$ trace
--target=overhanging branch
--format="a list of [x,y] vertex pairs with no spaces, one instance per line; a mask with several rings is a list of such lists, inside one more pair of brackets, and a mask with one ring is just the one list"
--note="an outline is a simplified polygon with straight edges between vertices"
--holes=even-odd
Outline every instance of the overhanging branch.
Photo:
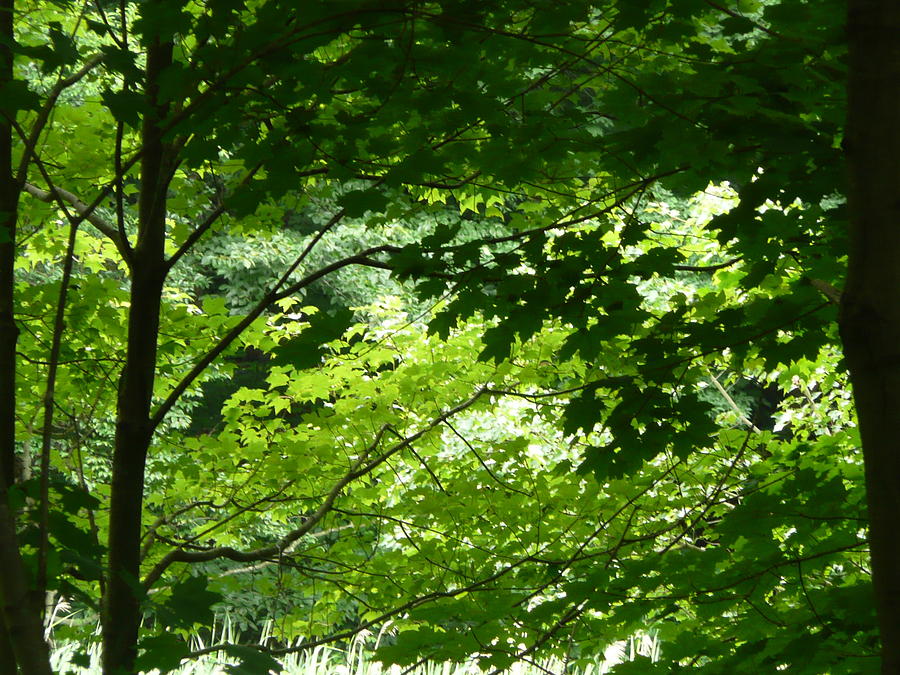
[[148,573],[143,582],[145,588],[151,588],[172,564],[179,562],[197,563],[223,558],[243,563],[260,562],[282,554],[289,546],[312,530],[331,510],[335,501],[351,482],[370,473],[393,456],[406,448],[430,431],[443,424],[452,417],[475,404],[487,392],[482,387],[464,401],[436,416],[417,432],[405,437],[387,450],[373,458],[368,459],[380,444],[386,432],[393,429],[388,425],[382,426],[354,463],[341,478],[334,483],[321,504],[300,526],[292,530],[274,544],[245,552],[228,546],[217,547],[202,551],[190,551],[175,549],[166,554]]

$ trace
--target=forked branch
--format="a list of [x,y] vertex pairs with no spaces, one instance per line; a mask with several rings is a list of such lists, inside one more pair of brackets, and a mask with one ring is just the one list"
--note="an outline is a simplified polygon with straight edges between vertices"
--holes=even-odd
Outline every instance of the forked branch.
[[388,425],[382,426],[373,439],[361,452],[359,457],[340,479],[335,482],[317,509],[305,519],[301,525],[289,532],[274,544],[245,552],[228,546],[217,547],[202,551],[190,551],[175,549],[166,554],[148,573],[143,582],[145,588],[151,588],[172,564],[178,562],[196,563],[219,559],[228,559],[243,563],[261,562],[281,554],[296,541],[311,531],[331,510],[336,500],[350,483],[370,473],[393,456],[412,445],[417,440],[449,419],[472,406],[485,394],[486,390],[481,388],[467,399],[436,416],[415,433],[404,437],[388,449],[374,457],[372,455],[381,443],[386,432],[393,429]]

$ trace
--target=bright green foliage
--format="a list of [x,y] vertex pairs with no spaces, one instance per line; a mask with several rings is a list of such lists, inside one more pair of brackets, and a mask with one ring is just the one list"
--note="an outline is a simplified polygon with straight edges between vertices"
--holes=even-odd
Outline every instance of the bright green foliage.
[[[398,664],[478,658],[488,670],[548,654],[587,664],[611,644],[652,627],[661,644],[660,659],[623,662],[614,673],[735,672],[874,673],[876,639],[868,574],[862,461],[836,335],[834,287],[839,287],[846,255],[841,168],[843,58],[839,2],[757,1],[462,2],[164,1],[114,7],[30,2],[18,27],[17,85],[4,93],[28,134],[55,83],[98,54],[95,66],[65,89],[32,150],[21,208],[17,278],[19,455],[34,461],[68,226],[81,210],[71,198],[46,199],[57,187],[95,206],[76,237],[52,433],[51,590],[96,612],[107,529],[110,462],[140,208],[142,122],[148,115],[144,55],[153,41],[174,41],[173,61],[152,84],[170,104],[161,125],[174,157],[166,200],[166,253],[175,263],[163,287],[152,419],[156,426],[145,478],[141,580],[133,580],[145,612],[137,668],[171,669],[192,653],[186,637],[227,613],[249,640],[265,618],[275,620],[271,653],[241,644],[222,645],[235,673],[265,672],[280,655],[389,625],[379,656]],[[35,564],[37,483],[25,481],[19,488],[23,550]],[[60,637],[84,637],[90,623],[58,628]]]

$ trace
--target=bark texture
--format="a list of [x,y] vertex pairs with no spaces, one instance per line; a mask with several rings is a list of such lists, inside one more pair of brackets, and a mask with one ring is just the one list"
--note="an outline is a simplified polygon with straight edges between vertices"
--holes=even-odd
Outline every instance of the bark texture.
[[[0,504],[0,580],[0,595],[8,640],[11,648],[7,658],[14,658],[22,675],[51,675],[48,646],[43,638],[43,627],[37,605],[33,601],[28,578],[20,556],[15,529],[9,526],[14,523],[14,518],[7,505],[5,489]],[[4,675],[17,672],[4,670]]]
[[869,535],[874,588],[882,642],[882,673],[900,675],[900,538],[897,531],[900,503],[900,303],[900,149],[900,4],[894,0],[850,0],[848,20],[850,59],[846,145],[849,175],[850,251],[848,276],[842,299],[840,331],[852,380],[864,455],[870,530]]
[[147,454],[152,436],[150,414],[157,359],[157,345],[162,287],[166,276],[166,262],[164,258],[166,195],[172,169],[160,128],[167,111],[166,106],[158,100],[158,77],[172,61],[172,45],[156,41],[147,48],[146,87],[149,111],[142,124],[143,150],[140,175],[139,214],[137,241],[131,256],[131,281],[126,358],[118,388],[116,434],[113,458],[108,547],[107,585],[102,618],[104,675],[121,675],[133,672],[141,614],[140,603],[140,549],[142,529],[142,504]]
[[[50,675],[49,649],[43,638],[42,622],[32,598],[28,576],[19,553],[15,515],[9,507],[8,490],[15,480],[16,345],[19,331],[14,318],[15,296],[14,266],[16,253],[16,231],[19,191],[13,168],[13,129],[6,116],[0,114],[0,603],[3,609],[0,624],[0,668],[4,673],[28,675]],[[13,0],[0,0],[0,87],[14,79],[12,54],[14,5]]]
[[[4,488],[11,486],[15,475],[15,423],[16,381],[15,377],[16,347],[19,331],[14,318],[14,278],[15,244],[18,204],[18,191],[12,164],[13,130],[8,121],[0,114],[0,471]],[[12,18],[14,9],[12,0],[0,0],[0,86],[13,81],[12,54],[7,42],[12,40],[13,32]]]

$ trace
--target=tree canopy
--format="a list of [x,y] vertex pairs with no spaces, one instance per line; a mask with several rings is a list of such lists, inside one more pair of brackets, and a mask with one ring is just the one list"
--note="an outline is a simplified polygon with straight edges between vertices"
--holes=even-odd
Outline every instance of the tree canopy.
[[[206,653],[230,658],[234,672],[279,672],[278,657],[381,628],[380,659],[397,664],[475,659],[490,673],[553,654],[574,665],[592,662],[613,642],[652,629],[660,654],[616,665],[613,673],[705,672],[900,673],[900,551],[892,530],[900,488],[893,424],[899,418],[896,202],[900,137],[894,123],[899,10],[882,0],[840,2],[829,0],[601,0],[597,2],[282,0],[0,0],[0,586],[0,672],[47,675],[52,641],[77,641],[83,665],[99,620],[104,675],[168,669]],[[196,648],[188,638],[227,613],[238,627],[235,640]],[[61,601],[83,613],[49,629]],[[267,618],[277,628],[262,647],[253,637]]]

